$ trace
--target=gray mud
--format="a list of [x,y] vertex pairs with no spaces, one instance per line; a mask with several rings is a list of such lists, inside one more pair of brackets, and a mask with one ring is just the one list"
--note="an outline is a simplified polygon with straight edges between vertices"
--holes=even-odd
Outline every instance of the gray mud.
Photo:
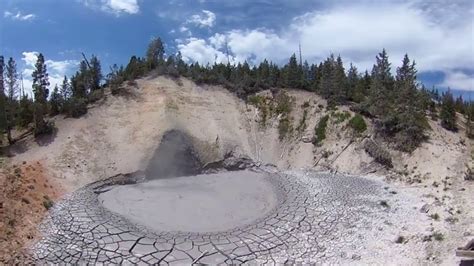
[[272,183],[267,179],[267,174],[248,171],[239,171],[214,174],[152,180],[147,182],[131,185],[113,187],[108,191],[99,195],[99,199],[108,210],[121,215],[132,221],[143,225],[155,231],[215,232],[228,230],[249,224],[254,221],[265,216],[277,206],[277,196]]

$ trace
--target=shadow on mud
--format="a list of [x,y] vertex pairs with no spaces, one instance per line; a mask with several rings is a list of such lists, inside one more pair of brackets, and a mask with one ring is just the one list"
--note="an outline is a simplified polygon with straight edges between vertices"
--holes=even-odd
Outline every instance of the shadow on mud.
[[175,130],[171,130],[166,132],[163,136],[160,144],[149,163],[145,173],[148,180],[164,178],[168,178],[201,174],[202,165],[192,145],[191,137],[181,131]]

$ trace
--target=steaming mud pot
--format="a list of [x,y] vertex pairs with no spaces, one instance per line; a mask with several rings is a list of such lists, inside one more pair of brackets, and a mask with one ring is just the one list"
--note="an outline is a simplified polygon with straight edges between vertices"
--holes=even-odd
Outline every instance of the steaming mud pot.
[[[36,260],[40,263],[136,263],[140,264],[243,263],[334,263],[393,264],[394,260],[401,265],[421,263],[425,258],[424,247],[410,241],[404,244],[390,244],[408,228],[422,233],[430,222],[426,216],[410,206],[416,199],[408,192],[390,193],[394,189],[382,182],[356,177],[304,171],[274,172],[268,169],[259,173],[249,171],[146,181],[138,184],[132,184],[144,179],[141,175],[119,176],[91,184],[75,192],[67,199],[57,204],[52,210],[49,217],[42,226],[44,236],[32,249]],[[419,253],[419,260],[403,255]],[[380,204],[383,199],[387,204]]]
[[249,224],[254,221],[265,216],[277,206],[277,194],[267,174],[248,171],[240,171],[238,172],[227,172],[216,174],[159,179],[133,185],[117,186],[104,193],[100,194],[99,199],[106,208],[125,217],[131,221],[141,224],[156,231],[216,232],[228,230]]

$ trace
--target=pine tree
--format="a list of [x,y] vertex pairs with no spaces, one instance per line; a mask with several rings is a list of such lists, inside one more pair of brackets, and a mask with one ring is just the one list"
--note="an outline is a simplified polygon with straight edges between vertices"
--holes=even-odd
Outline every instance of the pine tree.
[[176,64],[178,72],[181,75],[185,75],[187,72],[187,68],[188,68],[187,64],[183,61],[181,52],[179,50],[176,56]]
[[417,88],[416,77],[417,71],[415,67],[415,62],[411,63],[408,55],[405,55],[401,67],[397,68],[397,73],[395,85],[397,93],[394,94],[396,106],[392,112],[396,119],[396,123],[393,123],[394,129],[390,129],[395,133],[395,140],[399,150],[410,152],[420,145],[422,141],[426,140],[425,129],[428,125],[420,93]]
[[473,124],[474,118],[474,103],[472,102],[470,102],[466,104],[466,135],[468,138],[473,139],[474,137],[474,122]]
[[80,63],[79,69],[80,70],[76,72],[76,74],[71,77],[71,84],[73,97],[78,99],[83,98],[85,99],[87,96],[89,91],[90,77],[87,64],[85,60],[82,60]]
[[5,86],[4,85],[4,57],[0,55],[0,128],[3,139],[3,132],[6,128],[7,130],[7,126],[6,111],[7,113],[6,106],[6,97],[4,93]]
[[64,76],[63,83],[62,81],[61,87],[59,92],[63,100],[66,101],[72,96],[72,92],[71,87],[67,78],[67,76]]
[[333,96],[330,100],[334,102],[336,104],[340,104],[344,103],[347,99],[348,95],[348,91],[347,78],[345,74],[345,71],[342,60],[340,56],[338,56],[336,60],[331,74],[331,78],[333,83]]
[[40,53],[38,56],[34,72],[32,73],[33,81],[33,90],[35,99],[34,110],[35,131],[35,135],[39,135],[41,134],[50,132],[50,128],[44,117],[47,109],[47,98],[49,93],[48,86],[50,85],[46,66],[44,56]]
[[17,123],[20,127],[25,128],[31,123],[34,121],[34,102],[25,94],[23,94],[20,99],[19,106],[19,110],[18,119]]
[[449,88],[448,87],[448,91],[442,95],[441,111],[440,112],[441,125],[446,129],[453,131],[457,130],[456,122],[456,118],[455,103],[453,96]]
[[359,76],[357,68],[351,63],[350,66],[347,77],[347,85],[348,91],[347,96],[348,94],[348,100],[355,101],[356,98],[358,98],[357,93],[357,86],[359,82]]
[[160,38],[154,38],[150,43],[147,50],[146,57],[146,61],[148,70],[152,70],[156,68],[160,64],[162,63],[164,56],[164,47],[162,42]]
[[10,57],[6,67],[6,76],[5,80],[7,89],[7,96],[10,102],[12,102],[16,99],[18,92],[18,74],[16,64],[13,58],[11,57]]
[[51,115],[55,115],[59,114],[62,108],[63,104],[63,99],[61,94],[60,94],[58,86],[56,85],[54,88],[50,98],[50,104],[51,108],[50,109],[50,113]]
[[336,62],[335,61],[334,56],[332,53],[324,62],[320,67],[320,75],[318,87],[319,88],[319,92],[321,96],[328,100],[330,104],[334,104],[330,100],[333,99],[335,90],[335,83],[333,82]]
[[383,51],[376,56],[376,63],[372,69],[371,82],[368,99],[366,104],[368,108],[369,113],[374,116],[386,115],[389,111],[391,107],[391,101],[393,93],[393,86],[394,80],[392,75],[390,71],[391,69],[391,65],[388,59],[388,56],[384,48]]
[[297,62],[296,55],[294,54],[289,58],[289,62],[286,67],[285,65],[286,71],[286,83],[285,85],[290,88],[299,88],[301,87],[301,83],[302,77],[301,69]]
[[101,67],[99,59],[95,56],[93,55],[90,60],[90,70],[89,68],[90,75],[90,83],[91,81],[90,87],[90,91],[94,91],[100,89],[100,84],[103,77],[101,70]]
[[463,114],[465,114],[465,110],[464,106],[465,108],[464,101],[462,95],[460,95],[460,96],[456,98],[455,103],[455,110],[460,113]]
[[6,96],[7,98],[5,104],[5,110],[6,110],[5,114],[6,118],[7,134],[8,143],[12,144],[14,141],[12,137],[11,132],[16,122],[15,121],[16,114],[15,113],[16,108],[15,108],[17,104],[16,99],[18,91],[18,75],[16,65],[14,59],[10,57],[7,64],[6,69],[5,81],[6,83]]

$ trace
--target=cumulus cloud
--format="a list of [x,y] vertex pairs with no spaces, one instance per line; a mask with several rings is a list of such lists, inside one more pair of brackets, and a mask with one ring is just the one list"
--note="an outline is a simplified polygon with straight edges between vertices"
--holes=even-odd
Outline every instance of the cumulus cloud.
[[461,71],[450,71],[446,73],[446,76],[442,84],[440,84],[441,86],[454,88],[462,90],[474,91],[474,74],[468,74]]
[[[57,61],[48,59],[45,62],[47,66],[47,70],[49,75],[50,89],[51,91],[55,85],[61,86],[62,82],[65,75],[70,75],[77,67],[79,61],[73,60],[69,60]],[[37,63],[37,57],[39,53],[35,51],[29,52],[22,52],[22,60],[24,64],[24,67],[22,71],[23,81],[24,86],[26,94],[32,95],[32,86],[33,82],[32,77],[32,73],[34,72],[36,61]]]
[[[226,50],[230,51],[232,60],[240,62],[246,60],[252,63],[257,63],[266,58],[282,64],[292,53],[297,52],[299,43],[301,43],[304,58],[311,62],[318,62],[332,53],[339,54],[345,59],[346,63],[352,62],[362,70],[370,69],[374,62],[374,57],[382,48],[386,49],[395,68],[399,64],[405,53],[416,60],[419,71],[443,71],[446,75],[445,85],[457,88],[472,89],[472,76],[467,77],[463,72],[454,72],[454,69],[472,69],[474,65],[474,58],[471,54],[474,50],[472,20],[466,19],[474,14],[472,5],[449,5],[449,9],[442,5],[430,5],[425,2],[421,5],[417,3],[406,3],[400,2],[382,2],[375,5],[352,5],[336,6],[321,11],[311,12],[299,17],[294,18],[292,23],[281,31],[277,32],[266,29],[232,30],[214,35],[205,39],[191,38],[179,45],[179,50],[185,50],[191,60],[198,61],[202,60],[207,61],[217,58],[224,52],[223,41],[227,44]],[[207,51],[207,56],[201,56],[195,49]],[[466,16],[457,17],[460,12]]]
[[4,16],[5,18],[9,18],[14,20],[25,21],[32,20],[37,16],[34,14],[22,14],[19,10],[16,14],[9,11],[5,11],[4,14]]
[[80,0],[85,6],[95,9],[99,9],[106,12],[112,13],[118,15],[125,13],[130,14],[136,14],[140,11],[138,0]]
[[194,24],[194,25],[203,28],[208,27],[213,27],[215,24],[216,19],[216,15],[212,12],[208,10],[202,10],[200,14],[196,14],[191,16],[187,21],[187,23]]
[[194,38],[188,38],[185,43],[178,44],[178,48],[182,54],[183,60],[191,61],[195,61],[200,63],[205,64],[217,62],[226,62],[227,58],[224,52],[220,51],[214,47],[210,45],[205,40]]

